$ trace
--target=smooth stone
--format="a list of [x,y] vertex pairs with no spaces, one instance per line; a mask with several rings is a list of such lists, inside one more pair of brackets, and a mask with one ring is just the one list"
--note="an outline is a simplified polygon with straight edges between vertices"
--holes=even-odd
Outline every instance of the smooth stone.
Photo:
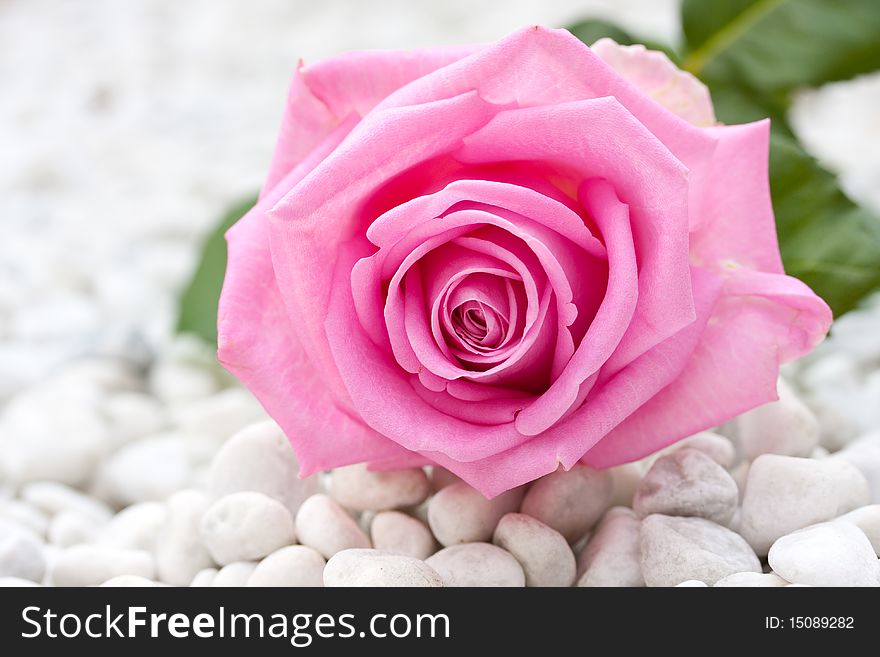
[[658,458],[639,484],[632,507],[641,518],[656,513],[675,516],[689,516],[702,517],[722,525],[729,523],[738,505],[738,489],[736,483],[724,468],[703,452],[692,448],[683,448]]
[[95,542],[102,528],[105,523],[96,520],[90,516],[86,516],[74,511],[63,511],[53,517],[47,535],[48,542],[60,547],[68,547],[79,544]]
[[698,580],[687,580],[675,585],[675,587],[686,587],[703,588],[707,588],[708,586],[706,583]]
[[612,478],[613,486],[613,495],[610,504],[611,508],[620,506],[631,507],[633,502],[635,492],[645,472],[643,465],[638,462],[633,462],[610,468],[607,471]]
[[576,560],[567,540],[560,533],[538,520],[522,513],[507,513],[498,523],[493,536],[493,543],[511,553],[521,565],[525,574],[526,585],[530,587],[567,587],[573,584],[576,573]]
[[219,571],[217,568],[204,568],[197,573],[192,579],[189,585],[191,587],[211,587],[216,576]]
[[370,531],[373,547],[378,550],[401,554],[424,560],[435,552],[436,546],[434,538],[427,526],[421,521],[413,517],[398,511],[383,511],[375,515],[370,526]]
[[312,548],[301,545],[291,545],[280,549],[269,555],[259,562],[247,581],[246,586],[251,587],[323,587],[323,570],[326,562],[322,555]]
[[294,517],[304,499],[319,491],[319,482],[316,476],[299,479],[299,464],[290,443],[278,425],[273,421],[265,421],[246,427],[229,439],[216,455],[210,467],[208,488],[212,495],[217,498],[239,491],[253,491],[262,493],[283,502]]
[[51,569],[51,580],[58,587],[79,586],[94,586],[121,575],[135,575],[151,580],[155,575],[155,566],[153,558],[148,552],[137,550],[125,550],[96,545],[76,545],[62,551],[55,559]]
[[856,468],[845,461],[831,458],[816,460],[770,454],[763,454],[753,461],[750,467],[742,504],[741,533],[759,555],[765,555],[775,540],[798,529],[820,522],[829,520],[868,503],[868,486],[863,476]]
[[328,560],[323,573],[324,587],[443,587],[441,576],[423,561],[406,556],[369,549],[346,549],[335,554]]
[[354,511],[381,511],[416,506],[425,500],[430,492],[430,481],[422,468],[382,471],[369,471],[365,463],[337,468],[330,474],[330,493],[342,506]]
[[47,564],[43,544],[29,532],[14,530],[0,534],[0,577],[11,577],[39,582],[43,579]]
[[765,453],[797,457],[807,457],[818,444],[820,429],[818,421],[813,413],[781,378],[778,387],[779,399],[746,412],[738,417],[736,421],[738,441],[743,454],[747,460],[752,460]]
[[211,583],[211,587],[245,587],[248,580],[256,569],[257,564],[255,562],[241,561],[228,564],[219,569]]
[[97,485],[102,494],[116,506],[124,506],[147,501],[162,501],[177,491],[189,487],[193,474],[181,432],[170,432],[141,438],[125,445],[113,453],[99,469],[97,477]]
[[717,581],[714,585],[716,587],[784,587],[790,583],[773,573],[740,572],[727,576]]
[[0,576],[0,587],[4,588],[23,587],[39,587],[43,585],[32,580],[15,577],[4,577]]
[[864,476],[868,483],[870,491],[870,503],[880,503],[880,431],[860,436],[845,448],[835,453],[833,458],[845,460],[857,468]]
[[110,442],[108,427],[95,401],[70,398],[47,389],[31,390],[10,399],[0,413],[0,479],[18,486],[32,482],[52,482],[58,485],[81,486],[90,481]]
[[439,574],[445,587],[525,587],[525,575],[522,567],[513,555],[501,548],[489,543],[479,542],[454,545],[442,549],[424,561]]
[[863,531],[871,542],[876,554],[880,557],[880,504],[872,504],[872,505],[861,507],[836,518],[834,522],[847,522],[853,524]]
[[310,497],[303,502],[298,511],[295,522],[296,534],[301,544],[314,548],[327,560],[340,551],[355,548],[371,548],[370,540],[354,519],[334,500],[326,494],[318,494]]
[[159,579],[164,582],[176,586],[187,586],[198,571],[214,566],[214,561],[202,542],[199,528],[203,516],[210,505],[210,500],[203,492],[192,490],[185,490],[174,494],[167,500],[167,513],[164,524],[157,538],[156,547],[156,560]]
[[201,366],[177,362],[164,362],[160,360],[150,371],[149,383],[152,393],[157,397],[165,402],[187,402],[206,397],[216,392],[219,388],[219,383],[216,377]]
[[607,511],[584,547],[579,554],[577,559],[578,587],[639,587],[644,585],[640,562],[640,519],[631,509],[624,507],[613,507]]
[[521,512],[538,520],[562,534],[570,544],[575,542],[593,527],[610,505],[614,494],[614,481],[607,471],[595,469],[583,464],[577,463],[568,471],[560,469],[535,481],[527,490],[521,504]]
[[641,534],[641,566],[646,585],[653,587],[672,587],[684,581],[696,579],[710,585],[731,574],[742,572],[761,572],[760,562],[752,549],[741,536],[724,527],[703,518],[689,517],[673,517],[656,514],[649,516],[642,521]]
[[42,510],[22,501],[13,499],[0,499],[0,520],[6,520],[19,525],[40,537],[45,537],[50,523],[49,515]]
[[462,481],[459,477],[447,469],[440,466],[435,465],[430,468],[429,477],[433,491],[436,492],[449,485]]
[[110,423],[110,432],[115,443],[120,444],[146,436],[159,433],[167,427],[167,419],[164,406],[156,398],[144,393],[132,391],[119,391],[107,398],[103,406],[103,411]]
[[448,546],[461,543],[486,542],[490,540],[500,518],[506,514],[519,509],[523,496],[523,490],[519,488],[507,491],[490,500],[486,499],[481,493],[463,481],[447,486],[435,494],[431,499],[428,506],[428,523],[435,537],[441,545]]
[[254,561],[262,558],[280,548],[293,543],[296,539],[293,519],[285,506],[279,501],[260,493],[249,491],[243,491],[224,496],[210,506],[202,516],[200,527],[202,541],[215,562],[221,566],[238,561]]
[[99,585],[102,587],[154,587],[159,586],[159,583],[147,578],[135,575],[120,575],[109,579],[101,584]]
[[156,549],[157,539],[165,523],[167,515],[166,505],[159,502],[142,502],[125,508],[115,515],[103,528],[97,538],[97,542],[106,545],[122,548],[146,550],[152,552]]
[[843,522],[822,523],[793,532],[776,540],[769,551],[768,560],[773,570],[786,580],[793,583],[824,587],[836,586],[847,587],[869,586],[873,587],[880,586],[880,563],[872,545],[863,532],[855,525]]
[[719,465],[726,470],[732,467],[736,460],[736,450],[732,442],[726,437],[714,432],[704,431],[684,439],[675,445],[676,449],[689,448],[695,449],[708,456]]
[[234,386],[220,391],[207,397],[171,407],[171,419],[173,424],[185,432],[202,433],[215,436],[221,441],[228,439],[241,430],[255,423],[265,421],[267,417],[263,408],[245,388]]
[[66,511],[73,511],[86,516],[90,516],[99,521],[109,520],[113,514],[109,507],[95,499],[67,485],[52,481],[42,481],[31,483],[24,486],[20,493],[22,499],[33,506],[42,510],[51,515]]

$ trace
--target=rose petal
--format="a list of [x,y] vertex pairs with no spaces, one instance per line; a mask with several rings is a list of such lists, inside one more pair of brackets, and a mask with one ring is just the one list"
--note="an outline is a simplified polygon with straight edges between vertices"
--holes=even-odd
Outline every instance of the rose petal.
[[830,308],[800,281],[786,276],[741,270],[728,278],[724,292],[698,344],[681,375],[612,431],[584,456],[584,461],[597,467],[608,467],[639,458],[687,436],[722,423],[749,409],[776,399],[779,363],[801,356],[822,340],[832,320]]
[[718,136],[718,146],[711,163],[710,182],[705,191],[704,214],[702,221],[691,234],[691,262],[698,266],[719,271],[742,267],[779,274],[784,273],[777,240],[768,178],[769,120],[747,124],[713,128],[712,133]]
[[[289,316],[297,318],[297,333],[319,371],[325,373],[331,387],[338,378],[323,328],[339,245],[356,235],[362,223],[358,210],[360,202],[367,193],[392,176],[423,160],[427,156],[448,151],[487,119],[492,109],[473,92],[413,108],[391,109],[372,113],[355,126],[344,142],[284,196],[269,212],[270,247],[276,279]],[[434,129],[439,122],[445,127],[441,132]]]
[[[554,471],[561,465],[568,470],[584,456],[590,457],[600,440],[650,399],[680,376],[696,346],[719,297],[723,279],[710,272],[692,269],[693,285],[697,320],[650,351],[639,357],[604,385],[593,389],[587,402],[574,411],[565,422],[559,423],[541,435],[502,452],[483,459],[465,462],[438,451],[421,450],[422,454],[436,463],[450,470],[489,498]],[[674,407],[673,414],[682,408]]]
[[704,127],[712,126],[716,123],[711,98],[707,87],[690,73],[681,70],[669,59],[665,53],[646,49],[644,45],[638,44],[623,46],[608,38],[603,38],[592,44],[591,49],[622,76],[662,106],[695,126]]
[[263,189],[264,193],[273,187],[345,119],[359,119],[393,91],[426,74],[479,50],[482,46],[454,46],[454,47],[408,51],[365,51],[348,53],[305,66],[300,60],[293,76],[275,150]]
[[300,462],[301,476],[332,466],[401,456],[407,452],[399,445],[372,430],[344,408],[344,401],[333,397],[301,344],[283,304],[275,281],[269,249],[267,211],[287,187],[303,177],[351,128],[344,124],[314,153],[286,176],[282,183],[268,192],[252,210],[227,232],[229,260],[218,312],[218,360],[254,394],[291,440]]

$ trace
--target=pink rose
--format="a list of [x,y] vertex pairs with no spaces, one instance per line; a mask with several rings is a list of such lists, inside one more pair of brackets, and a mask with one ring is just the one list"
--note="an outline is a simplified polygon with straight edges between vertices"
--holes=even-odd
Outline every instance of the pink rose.
[[532,27],[489,46],[403,52],[358,52],[299,68],[295,75],[274,159],[259,203],[228,232],[229,264],[220,305],[219,358],[253,392],[290,437],[305,474],[359,461],[380,469],[432,462],[446,467],[489,496],[582,461],[600,468],[630,461],[775,398],[779,364],[804,354],[823,338],[831,321],[830,309],[806,285],[782,272],[768,185],[768,122],[717,127],[707,89],[660,54],[603,40],[590,49],[565,31]]

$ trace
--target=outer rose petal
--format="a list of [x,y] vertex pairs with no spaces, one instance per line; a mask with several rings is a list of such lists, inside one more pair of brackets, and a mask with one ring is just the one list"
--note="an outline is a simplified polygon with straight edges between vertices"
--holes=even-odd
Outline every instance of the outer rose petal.
[[592,50],[622,76],[662,106],[694,125],[702,127],[713,126],[716,122],[711,98],[707,87],[691,74],[681,70],[662,52],[648,50],[642,44],[623,46],[608,38],[602,38],[591,46]]
[[286,312],[276,283],[270,257],[266,212],[286,189],[300,179],[338,143],[352,126],[343,124],[275,188],[265,195],[253,209],[227,232],[229,260],[218,312],[218,358],[224,366],[249,388],[289,437],[299,458],[302,477],[329,466],[365,461],[399,459],[411,454],[398,445],[370,429],[342,407],[341,402],[332,398],[293,329],[295,325]]
[[362,117],[392,92],[415,79],[449,64],[477,50],[483,46],[456,46],[452,47],[409,51],[355,51],[307,65],[300,62],[293,77],[275,151],[263,189],[264,193],[273,187],[338,125],[350,116]]
[[614,429],[583,457],[583,461],[598,467],[607,467],[640,458],[689,435],[724,422],[749,409],[776,399],[779,363],[806,354],[823,338],[831,323],[831,312],[827,305],[799,280],[783,275],[765,274],[743,270],[734,273],[726,283],[725,291],[684,371],[678,378]]
[[710,166],[703,207],[703,214],[697,224],[692,227],[690,248],[692,264],[721,271],[742,267],[779,274],[784,272],[777,241],[768,174],[770,121],[765,120],[748,124],[718,127],[707,130],[717,136],[718,144]]

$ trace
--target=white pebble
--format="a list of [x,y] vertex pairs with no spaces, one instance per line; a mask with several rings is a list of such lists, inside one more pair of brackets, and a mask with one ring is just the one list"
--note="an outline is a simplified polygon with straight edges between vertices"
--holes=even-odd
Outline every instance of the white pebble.
[[779,399],[751,410],[739,416],[736,421],[738,440],[742,451],[747,460],[753,460],[764,453],[807,457],[818,443],[820,427],[818,421],[810,409],[801,401],[784,381],[780,378],[778,387]]
[[258,560],[296,540],[293,521],[287,508],[279,501],[257,492],[242,491],[219,498],[203,515],[200,525],[202,540],[215,562],[221,566],[234,562]]
[[245,587],[248,580],[256,569],[257,564],[255,562],[242,561],[230,563],[224,566],[216,573],[211,583],[211,587]]
[[330,494],[343,506],[354,511],[379,511],[416,506],[425,500],[430,492],[430,483],[423,469],[419,468],[385,471],[369,471],[364,463],[335,469],[330,476]]
[[871,503],[880,503],[880,432],[875,432],[857,438],[841,451],[835,453],[834,458],[845,460],[853,465],[863,474],[867,481],[870,489]]
[[842,460],[832,459],[816,460],[769,454],[760,456],[751,464],[742,505],[741,532],[759,555],[765,555],[773,542],[779,537],[806,526],[829,520],[868,503],[868,488],[865,479],[856,468]]
[[206,495],[196,490],[185,490],[172,495],[167,502],[167,513],[165,521],[156,543],[156,560],[159,579],[166,583],[177,586],[187,586],[198,571],[215,565],[212,558],[202,543],[199,530],[201,520],[210,503]]
[[784,587],[790,583],[773,573],[740,572],[729,575],[717,581],[714,585],[716,587]]
[[328,559],[338,552],[353,548],[371,548],[370,540],[357,523],[336,501],[324,494],[317,494],[306,499],[300,507],[295,520],[296,533],[301,543],[317,550],[323,556]]
[[51,569],[51,579],[55,586],[90,586],[97,585],[117,576],[124,575],[136,575],[151,580],[155,575],[155,566],[152,556],[146,551],[117,549],[99,545],[76,545],[62,551],[55,559]]
[[104,523],[96,520],[92,516],[84,515],[74,511],[63,511],[53,517],[47,535],[49,542],[60,547],[68,547],[79,544],[94,542],[99,534]]
[[204,568],[197,573],[192,579],[189,585],[191,587],[211,587],[216,576],[219,571],[217,568]]
[[4,577],[0,576],[0,587],[4,588],[21,587],[37,587],[42,586],[40,583],[27,579],[15,577]]
[[490,540],[501,517],[507,513],[518,510],[523,497],[523,490],[519,488],[507,491],[490,500],[486,499],[481,493],[464,482],[459,482],[445,487],[431,498],[428,508],[428,523],[434,535],[441,545],[446,546],[460,543],[483,542]]
[[100,468],[97,477],[97,485],[104,496],[119,507],[147,501],[161,501],[190,484],[192,472],[183,440],[178,431],[145,437],[125,445],[112,454]]
[[880,563],[869,540],[859,528],[852,524],[840,522],[829,522],[808,527],[779,538],[769,550],[768,560],[772,569],[789,582],[814,586],[880,586]]
[[604,516],[579,555],[577,561],[577,569],[579,576],[577,587],[635,587],[644,586],[640,562],[640,520],[631,509],[624,507],[612,507]]
[[41,582],[46,568],[46,558],[44,554],[43,544],[30,533],[23,531],[12,531],[0,533],[0,577],[11,577]]
[[146,550],[152,552],[156,549],[157,538],[165,523],[167,513],[165,504],[158,502],[142,502],[125,508],[115,515],[108,524],[104,526],[97,538],[97,542],[110,546],[122,548]]
[[107,424],[94,403],[60,397],[53,392],[40,392],[11,399],[3,409],[0,419],[0,479],[17,485],[37,481],[51,481],[72,486],[83,486],[89,481],[108,446],[109,436]]
[[155,587],[159,585],[158,583],[150,579],[136,575],[118,575],[120,576],[113,577],[100,584],[101,587]]
[[218,379],[203,367],[187,363],[160,361],[153,366],[150,372],[150,389],[159,398],[166,402],[187,402],[206,397],[217,391],[219,387]]
[[560,533],[538,520],[522,513],[509,513],[500,519],[493,535],[493,543],[511,553],[521,565],[525,574],[526,585],[530,587],[567,587],[573,584],[576,573],[576,563],[574,555],[565,538]]
[[873,504],[871,505],[862,507],[838,517],[834,522],[847,522],[853,524],[863,531],[871,542],[876,554],[880,557],[880,504]]
[[710,457],[724,469],[728,469],[733,466],[736,458],[736,451],[734,446],[728,438],[717,433],[705,431],[696,434],[675,444],[676,449],[689,448],[696,449]]
[[174,425],[185,431],[213,435],[224,440],[252,424],[266,419],[266,413],[257,401],[246,389],[239,387],[232,387],[207,397],[172,407],[171,412],[171,419]]
[[106,505],[91,497],[67,485],[52,481],[42,481],[28,484],[23,487],[20,494],[23,500],[49,514],[55,514],[64,511],[73,511],[100,521],[106,521],[112,516],[112,512]]
[[430,467],[430,478],[432,489],[435,492],[447,486],[462,481],[459,477],[447,469],[437,465]]
[[324,569],[323,578],[325,587],[441,587],[443,584],[439,574],[423,561],[410,557],[369,549],[348,549],[339,552],[329,559]]
[[642,517],[656,513],[667,515],[702,517],[725,526],[731,519],[738,503],[738,489],[735,482],[724,468],[703,452],[692,448],[682,448],[661,457],[656,461],[642,480],[636,492],[633,508]]
[[711,585],[729,575],[740,572],[761,572],[760,562],[753,551],[742,537],[726,528],[702,518],[688,517],[673,517],[656,514],[649,516],[642,521],[641,536],[641,562],[644,579],[648,586],[673,586],[686,580],[696,579]]
[[21,526],[38,536],[43,537],[47,534],[50,521],[48,514],[41,510],[19,500],[9,499],[0,499],[0,520],[6,520]]
[[438,573],[446,587],[525,587],[525,574],[522,567],[514,556],[505,550],[489,543],[478,542],[455,545],[442,549],[427,559],[426,563]]
[[577,463],[568,471],[560,469],[534,482],[529,488],[522,501],[521,512],[542,522],[560,533],[571,543],[576,541],[592,528],[610,505],[614,492],[614,484],[611,476],[607,471],[597,470],[583,464]]
[[632,504],[635,492],[645,472],[641,463],[637,462],[632,462],[611,468],[607,470],[613,481],[613,495],[610,504],[611,507],[621,506],[630,507]]
[[218,497],[235,492],[248,490],[262,493],[283,502],[294,516],[302,501],[318,491],[318,479],[314,476],[299,480],[299,464],[289,442],[277,424],[272,421],[266,421],[245,428],[228,440],[214,458],[209,475],[209,490],[213,496]]
[[114,441],[119,444],[162,431],[167,426],[167,418],[163,405],[154,397],[140,392],[126,391],[120,391],[108,397],[102,409],[110,424],[110,431]]
[[250,587],[323,587],[323,570],[326,562],[322,555],[312,548],[301,545],[292,545],[277,550],[260,561],[248,579],[246,585]]
[[371,537],[373,546],[378,550],[401,554],[424,560],[434,552],[436,547],[434,537],[424,523],[413,517],[398,511],[384,511],[375,515],[370,526]]

